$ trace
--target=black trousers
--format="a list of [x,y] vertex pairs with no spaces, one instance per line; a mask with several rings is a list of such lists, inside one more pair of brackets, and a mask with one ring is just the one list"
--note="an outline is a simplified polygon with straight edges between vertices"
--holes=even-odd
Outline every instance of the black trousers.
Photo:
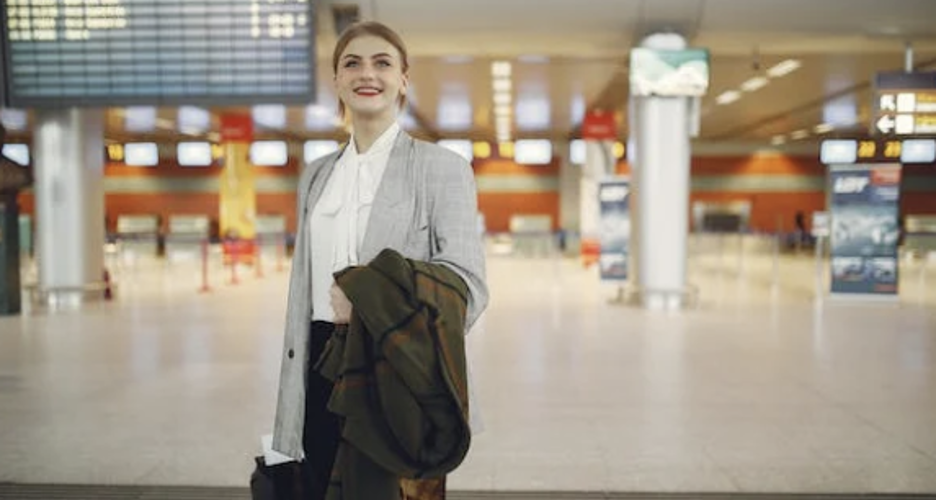
[[324,500],[340,439],[340,423],[338,417],[327,410],[327,403],[331,395],[333,384],[315,371],[313,367],[323,351],[326,343],[334,331],[334,323],[315,321],[310,324],[309,361],[309,369],[306,375],[307,381],[303,443],[306,459],[302,464],[303,484],[305,488],[304,500]]

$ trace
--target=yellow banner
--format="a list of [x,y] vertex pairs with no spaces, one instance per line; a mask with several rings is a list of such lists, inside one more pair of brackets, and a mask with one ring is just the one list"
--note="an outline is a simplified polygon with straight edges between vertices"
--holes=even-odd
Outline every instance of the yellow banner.
[[219,224],[220,236],[224,239],[239,239],[254,240],[256,233],[256,195],[254,169],[248,158],[249,144],[244,142],[230,142],[223,145],[224,149],[224,165],[220,178],[220,209]]

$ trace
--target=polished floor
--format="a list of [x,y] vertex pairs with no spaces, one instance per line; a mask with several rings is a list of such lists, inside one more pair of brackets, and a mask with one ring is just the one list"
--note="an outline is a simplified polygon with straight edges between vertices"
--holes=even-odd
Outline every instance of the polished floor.
[[[449,480],[451,490],[494,491],[936,493],[936,262],[909,261],[904,264],[899,302],[847,302],[816,295],[816,262],[808,255],[775,257],[769,243],[717,238],[694,242],[690,278],[700,291],[698,307],[681,313],[649,312],[613,303],[617,287],[600,283],[594,269],[585,270],[573,259],[500,255],[493,246],[488,260],[492,305],[468,339],[474,382],[484,429],[476,435],[470,457]],[[270,432],[281,348],[286,276],[268,260],[263,278],[243,269],[235,287],[216,265],[211,270],[212,292],[202,294],[197,262],[164,263],[141,258],[114,269],[120,285],[116,300],[73,312],[32,311],[20,317],[0,318],[0,482],[154,485],[246,486],[261,434]]]

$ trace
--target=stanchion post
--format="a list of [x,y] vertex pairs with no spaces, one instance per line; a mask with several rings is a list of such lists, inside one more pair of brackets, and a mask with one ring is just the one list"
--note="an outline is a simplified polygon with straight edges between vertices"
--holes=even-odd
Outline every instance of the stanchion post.
[[264,277],[262,266],[262,247],[260,235],[258,234],[256,237],[254,247],[255,271],[255,276],[259,279]]
[[779,263],[781,240],[783,232],[783,226],[782,219],[778,216],[777,228],[774,240],[773,259],[773,285],[775,293],[779,288]]
[[209,284],[209,271],[208,267],[209,253],[208,239],[202,239],[201,244],[202,270],[201,275],[201,286],[199,290],[200,293],[207,293],[211,291],[211,288]]
[[239,257],[239,250],[236,246],[232,245],[231,247],[230,256],[231,277],[230,284],[233,285],[238,285],[239,283],[237,272],[237,265]]
[[284,272],[284,266],[286,242],[286,235],[285,233],[280,236],[277,240],[277,255],[276,272]]
[[816,237],[815,254],[815,270],[816,274],[815,276],[816,300],[822,300],[824,293],[823,265],[824,249],[824,244],[825,238],[821,236]]

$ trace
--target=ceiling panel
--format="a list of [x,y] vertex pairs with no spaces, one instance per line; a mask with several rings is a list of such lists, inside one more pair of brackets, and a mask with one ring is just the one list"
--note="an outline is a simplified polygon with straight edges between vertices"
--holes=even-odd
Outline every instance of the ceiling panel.
[[[912,42],[917,63],[936,62],[936,0],[615,0],[478,0],[471,2],[448,0],[351,0],[339,4],[357,6],[363,18],[384,21],[402,33],[411,52],[413,102],[411,131],[421,137],[465,137],[491,140],[495,139],[490,64],[499,59],[513,62],[512,93],[514,136],[563,138],[575,133],[584,108],[601,107],[626,117],[629,49],[650,31],[671,29],[688,35],[691,45],[709,48],[712,58],[710,94],[703,100],[702,138],[713,140],[767,140],[835,118],[841,127],[857,117],[859,130],[867,127],[870,96],[867,86],[876,71],[902,68],[905,42]],[[318,5],[318,96],[313,104],[289,108],[285,130],[260,131],[260,135],[296,138],[343,138],[346,132],[337,112],[330,58],[336,36],[330,9],[340,3],[327,0]],[[717,96],[788,57],[803,61],[798,71],[723,107],[714,103]],[[128,134],[119,112],[109,112],[107,136],[121,140],[141,136],[176,139],[193,137],[176,132],[174,107],[159,110],[160,129],[150,134]],[[249,107],[235,110],[250,113]]]

